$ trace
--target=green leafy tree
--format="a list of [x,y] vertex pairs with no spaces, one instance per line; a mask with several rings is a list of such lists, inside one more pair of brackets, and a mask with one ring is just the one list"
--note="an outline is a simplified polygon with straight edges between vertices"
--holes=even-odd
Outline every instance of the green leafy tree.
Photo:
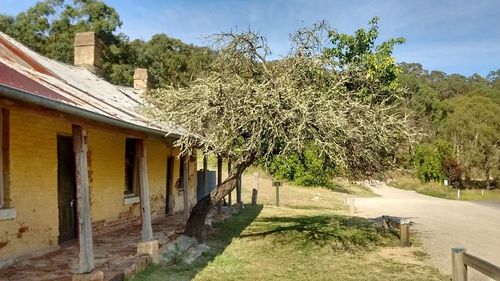
[[500,69],[495,70],[497,71],[492,71],[488,74],[486,78],[489,82],[490,85],[495,89],[500,90]]
[[337,71],[352,75],[348,75],[349,79],[344,83],[349,89],[358,92],[358,96],[366,101],[378,103],[383,102],[392,102],[398,95],[393,94],[401,89],[398,78],[400,71],[392,56],[394,46],[404,43],[404,38],[394,38],[377,45],[375,41],[379,34],[378,29],[378,22],[379,18],[376,17],[369,21],[369,29],[360,28],[352,35],[340,33],[334,30],[329,30],[328,35],[333,46],[324,49],[324,54],[329,60],[329,62]]
[[278,179],[285,179],[296,182],[298,184],[304,186],[328,186],[330,179],[335,175],[335,168],[332,163],[328,163],[327,158],[322,155],[320,150],[312,145],[308,145],[301,154],[281,155],[272,158],[270,162],[265,164],[267,171]]
[[51,58],[68,63],[72,63],[73,59],[73,45],[75,33],[86,31],[93,31],[97,33],[107,46],[116,43],[116,38],[113,33],[122,23],[116,11],[102,2],[97,0],[75,0],[71,1],[57,0],[45,0],[37,3],[26,11],[20,13],[14,17],[2,15],[0,21],[4,24],[0,24],[1,31],[5,32],[35,50]]
[[445,162],[450,156],[452,152],[450,144],[442,140],[438,140],[432,143],[423,143],[417,146],[414,153],[413,160],[416,169],[417,177],[423,182],[427,182],[434,181],[441,182],[445,179],[446,175],[445,166]]

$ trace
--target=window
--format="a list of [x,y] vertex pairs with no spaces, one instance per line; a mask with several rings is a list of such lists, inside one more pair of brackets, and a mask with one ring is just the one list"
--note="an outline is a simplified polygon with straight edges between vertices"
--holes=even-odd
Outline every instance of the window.
[[183,156],[181,156],[179,160],[180,163],[179,168],[179,177],[176,182],[176,187],[178,191],[178,194],[182,194],[183,192],[184,187],[183,183],[184,173],[184,163],[185,157]]
[[127,196],[132,196],[137,194],[138,178],[137,152],[137,139],[127,138],[125,146],[125,185],[124,194]]

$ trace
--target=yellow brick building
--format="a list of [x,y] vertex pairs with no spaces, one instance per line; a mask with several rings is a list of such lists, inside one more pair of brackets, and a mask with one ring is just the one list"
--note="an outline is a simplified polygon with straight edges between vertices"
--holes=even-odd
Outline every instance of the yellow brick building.
[[[91,229],[90,236],[142,223],[144,229],[148,229],[146,212],[153,219],[188,210],[196,203],[196,162],[194,156],[181,163],[178,149],[172,144],[183,133],[182,129],[156,124],[140,113],[141,99],[140,95],[144,88],[131,88],[116,86],[106,82],[93,73],[99,65],[96,57],[94,61],[75,62],[78,66],[66,65],[46,58],[32,51],[0,32],[0,144],[1,148],[0,207],[0,267],[20,257],[50,251],[66,240],[81,238],[82,225]],[[75,210],[85,207],[85,187],[88,191],[90,212],[80,213]],[[142,70],[137,77],[138,86],[147,85],[147,73]],[[85,33],[83,39],[91,43],[97,40],[93,34]],[[188,173],[188,183],[182,183],[182,173]],[[87,165],[78,166],[78,159],[84,159]],[[85,223],[81,216],[90,216],[90,223]],[[74,132],[83,132],[82,138],[78,139]],[[79,154],[78,143],[86,154]],[[183,204],[187,193],[188,205]],[[79,48],[77,38],[75,49]]]

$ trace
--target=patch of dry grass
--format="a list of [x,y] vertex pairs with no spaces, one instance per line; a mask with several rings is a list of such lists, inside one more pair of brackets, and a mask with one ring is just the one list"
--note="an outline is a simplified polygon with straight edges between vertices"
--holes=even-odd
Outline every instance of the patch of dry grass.
[[[436,182],[422,183],[417,179],[407,175],[396,175],[390,185],[397,188],[408,190],[414,190],[419,193],[440,198],[451,199],[458,200],[457,189],[446,187],[442,184]],[[466,190],[460,190],[460,200],[479,201],[500,201],[500,190],[464,189]]]

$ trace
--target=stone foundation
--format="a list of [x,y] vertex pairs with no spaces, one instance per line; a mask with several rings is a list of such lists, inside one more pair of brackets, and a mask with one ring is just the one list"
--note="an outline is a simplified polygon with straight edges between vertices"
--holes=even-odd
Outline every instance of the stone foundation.
[[94,270],[94,271],[90,273],[80,274],[74,274],[72,277],[72,281],[103,281],[104,279],[104,274],[103,272],[98,270]]

